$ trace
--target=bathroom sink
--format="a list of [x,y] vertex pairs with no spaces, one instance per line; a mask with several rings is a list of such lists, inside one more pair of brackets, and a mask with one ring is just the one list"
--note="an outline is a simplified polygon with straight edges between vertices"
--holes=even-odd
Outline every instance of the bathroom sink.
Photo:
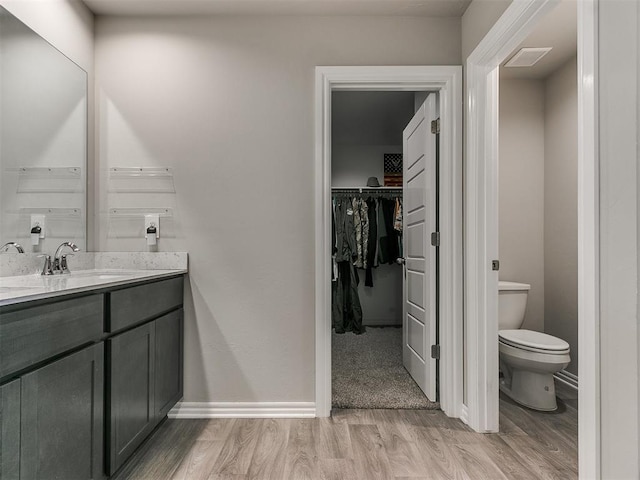
[[136,274],[135,272],[121,271],[101,271],[98,270],[94,271],[86,271],[72,272],[69,276],[69,278],[88,278],[100,280],[108,280],[120,278],[130,277]]
[[4,294],[11,293],[18,291],[26,290],[30,290],[38,288],[39,287],[25,286],[0,286],[0,294]]

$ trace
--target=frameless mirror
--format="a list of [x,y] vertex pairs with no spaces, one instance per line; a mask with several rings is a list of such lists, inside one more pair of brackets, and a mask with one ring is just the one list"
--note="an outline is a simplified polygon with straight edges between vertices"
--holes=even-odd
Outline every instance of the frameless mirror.
[[76,64],[5,9],[0,6],[0,246],[11,241],[20,243],[26,252],[52,252],[62,241],[74,241],[82,250],[86,250],[87,74]]

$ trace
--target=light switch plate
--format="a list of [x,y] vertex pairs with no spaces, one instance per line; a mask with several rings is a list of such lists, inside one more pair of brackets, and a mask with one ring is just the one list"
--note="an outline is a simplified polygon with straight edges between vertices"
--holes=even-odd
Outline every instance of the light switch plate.
[[41,231],[39,237],[39,238],[44,239],[45,237],[45,215],[43,214],[32,214],[31,217],[30,223],[30,227],[31,229],[35,227],[35,226],[39,226],[41,227]]
[[144,227],[145,239],[147,234],[146,233],[148,228],[152,225],[154,225],[156,229],[156,237],[159,239],[160,235],[159,214],[148,214],[146,215],[145,216],[145,225]]

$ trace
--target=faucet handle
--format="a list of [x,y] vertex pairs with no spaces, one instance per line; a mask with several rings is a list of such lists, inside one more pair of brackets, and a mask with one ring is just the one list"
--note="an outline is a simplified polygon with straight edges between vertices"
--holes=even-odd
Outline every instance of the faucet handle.
[[51,262],[51,255],[42,254],[37,256],[40,258],[44,257],[44,263],[41,275],[53,275],[52,267]]
[[69,254],[65,254],[61,255],[60,259],[60,263],[59,267],[62,274],[67,274],[71,273],[68,267],[67,257],[70,256],[74,256],[74,254],[70,253]]

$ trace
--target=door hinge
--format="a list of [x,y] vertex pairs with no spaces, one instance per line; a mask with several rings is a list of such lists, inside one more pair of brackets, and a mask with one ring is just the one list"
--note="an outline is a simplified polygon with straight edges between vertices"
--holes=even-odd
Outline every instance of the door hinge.
[[431,133],[434,134],[439,134],[440,132],[440,118],[437,119],[432,121],[431,122]]
[[492,270],[495,271],[499,271],[500,265],[500,264],[499,260],[492,260]]
[[431,242],[432,246],[440,247],[440,232],[434,232],[432,233],[431,234]]
[[436,359],[440,359],[440,345],[438,344],[431,346],[431,358]]

